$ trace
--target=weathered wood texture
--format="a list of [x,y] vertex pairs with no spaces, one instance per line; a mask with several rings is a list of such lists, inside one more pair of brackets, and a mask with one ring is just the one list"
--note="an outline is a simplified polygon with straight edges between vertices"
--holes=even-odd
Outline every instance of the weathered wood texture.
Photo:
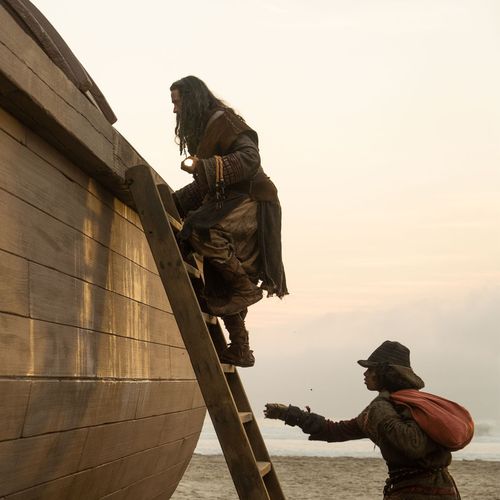
[[[167,498],[172,494],[193,453],[205,414],[205,407],[175,319],[159,277],[137,214],[62,154],[4,110],[0,110],[0,305],[0,400],[0,498],[12,499],[51,498],[91,499],[96,498]],[[92,126],[105,126],[98,117]],[[0,6],[0,22],[7,20]],[[0,58],[0,74],[7,62]],[[102,133],[99,141],[113,140]],[[51,79],[53,70],[44,77]],[[81,127],[89,123],[78,121]]]
[[0,24],[3,28],[0,32],[0,104],[72,160],[79,166],[125,201],[129,200],[127,190],[123,183],[123,173],[126,168],[141,159],[138,154],[119,133],[114,130],[99,111],[50,60],[43,51],[16,23],[4,7],[0,5]]
[[[124,182],[124,174],[128,167],[145,161],[125,138],[110,125],[101,113],[52,62],[39,46],[16,23],[2,5],[0,5],[0,24],[3,28],[0,32],[0,107],[4,108],[69,159],[128,205],[133,206],[129,192]],[[164,182],[156,173],[158,183]]]

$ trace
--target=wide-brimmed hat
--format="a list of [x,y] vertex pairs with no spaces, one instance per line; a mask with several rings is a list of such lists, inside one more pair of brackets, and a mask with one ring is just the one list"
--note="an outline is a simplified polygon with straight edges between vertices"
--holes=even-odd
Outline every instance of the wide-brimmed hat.
[[410,352],[407,347],[396,341],[387,341],[384,342],[369,356],[367,360],[359,360],[358,363],[362,366],[368,368],[386,364],[394,368],[401,376],[409,381],[414,387],[419,389],[424,387],[424,381],[417,375],[416,375],[411,367],[410,360]]

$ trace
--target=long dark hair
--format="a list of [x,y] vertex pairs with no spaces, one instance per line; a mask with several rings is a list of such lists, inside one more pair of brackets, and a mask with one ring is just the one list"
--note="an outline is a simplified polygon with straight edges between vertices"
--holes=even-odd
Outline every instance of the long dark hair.
[[209,117],[218,108],[222,108],[232,110],[212,93],[204,82],[195,76],[187,76],[173,83],[169,91],[178,90],[182,100],[181,107],[181,112],[177,114],[175,132],[181,155],[187,151],[191,154],[195,154],[198,147]]

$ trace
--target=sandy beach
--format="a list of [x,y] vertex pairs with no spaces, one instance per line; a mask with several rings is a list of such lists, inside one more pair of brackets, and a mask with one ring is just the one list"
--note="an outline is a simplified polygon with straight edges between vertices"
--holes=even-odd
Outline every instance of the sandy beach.
[[[278,457],[273,460],[285,494],[288,500],[372,500],[382,498],[382,490],[386,474],[385,464],[382,459],[362,458]],[[223,500],[238,500],[237,495],[223,457],[219,455],[212,456],[195,454],[181,482],[171,500],[196,500],[200,499]],[[463,500],[500,500],[500,462],[493,462],[476,460],[472,461],[457,461],[452,462],[450,470],[456,481]]]

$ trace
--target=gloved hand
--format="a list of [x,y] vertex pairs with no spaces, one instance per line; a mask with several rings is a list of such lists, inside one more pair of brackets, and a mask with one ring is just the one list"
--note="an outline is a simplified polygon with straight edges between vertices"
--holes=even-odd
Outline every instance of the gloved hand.
[[289,406],[284,404],[276,403],[266,403],[264,412],[265,418],[273,419],[277,419],[285,421],[287,414]]
[[321,432],[325,425],[325,417],[310,412],[310,408],[306,406],[306,411],[302,410],[298,406],[287,405],[276,403],[267,403],[265,406],[264,414],[266,418],[283,420],[286,425],[299,427],[306,433],[311,434]]

